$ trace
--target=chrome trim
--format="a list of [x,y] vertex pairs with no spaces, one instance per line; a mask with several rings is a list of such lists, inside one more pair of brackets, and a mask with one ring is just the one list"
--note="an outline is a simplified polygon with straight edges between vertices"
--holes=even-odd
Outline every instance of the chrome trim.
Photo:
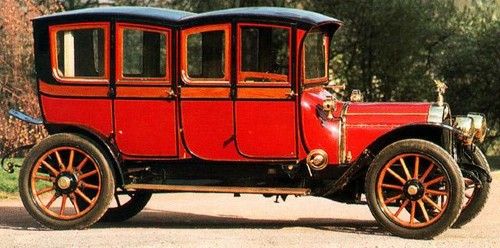
[[438,105],[432,104],[429,109],[427,121],[429,122],[436,123],[442,123],[444,119],[446,116],[447,105]]
[[486,135],[487,129],[487,124],[485,115],[481,113],[477,113],[471,112],[473,113],[468,113],[467,116],[468,117],[472,118],[475,131],[474,138],[481,144],[484,140]]
[[345,163],[346,161],[346,148],[347,150],[346,141],[346,127],[347,125],[345,116],[347,115],[347,112],[349,105],[347,102],[344,102],[340,116],[339,130],[340,134],[339,141],[339,164]]
[[359,89],[353,89],[350,96],[350,101],[353,102],[363,102],[364,98],[363,94],[362,93]]
[[333,117],[333,112],[337,111],[336,110],[336,99],[331,95],[328,96],[327,95],[323,101],[322,108],[325,113],[326,115],[327,113],[327,118],[328,120],[332,120],[334,116]]
[[323,170],[328,164],[328,155],[324,150],[320,149],[313,149],[307,156],[306,161],[308,166],[314,170],[319,171],[319,170]]
[[409,113],[403,113],[385,112],[376,112],[372,113],[364,112],[359,112],[355,113],[349,113],[345,115],[350,116],[361,116],[366,115],[371,116],[375,115],[379,116],[383,115],[400,116],[418,115],[425,116],[423,115],[428,115],[428,113],[415,113],[417,112]]
[[38,125],[43,124],[43,120],[40,118],[33,117],[26,114],[20,111],[14,109],[10,109],[8,112],[9,115],[20,120],[31,124]]
[[152,184],[129,184],[124,187],[126,189],[147,190],[151,190],[157,192],[188,192],[211,193],[230,193],[253,194],[264,194],[287,195],[310,195],[312,191],[308,188],[284,188],[262,187],[243,187],[221,186],[207,186],[185,185],[174,185]]
[[436,91],[438,94],[436,104],[439,106],[443,106],[444,104],[444,95],[446,91],[447,87],[448,88],[446,84],[440,80],[436,80],[436,78],[434,81],[436,85]]
[[463,134],[457,136],[462,141],[467,144],[471,144],[473,140],[474,136],[476,132],[475,128],[473,124],[473,118],[468,116],[455,116],[453,122],[453,127],[458,130]]

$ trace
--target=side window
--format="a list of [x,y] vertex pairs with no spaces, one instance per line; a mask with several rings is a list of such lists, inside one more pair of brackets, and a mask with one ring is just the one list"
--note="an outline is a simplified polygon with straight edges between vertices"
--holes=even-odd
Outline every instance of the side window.
[[167,78],[167,68],[169,40],[169,30],[162,30],[140,26],[124,24],[117,24],[118,36],[118,57],[117,61],[120,65],[117,77],[118,81],[135,80],[139,78],[142,80],[160,80],[165,81]]
[[186,82],[199,82],[203,83],[210,82],[228,82],[230,77],[229,70],[230,63],[229,61],[230,27],[229,23],[222,25],[215,25],[189,29],[182,31],[182,50],[183,54],[182,73]]
[[290,48],[290,28],[270,26],[240,25],[239,41],[240,43],[240,65],[239,82],[289,82]]
[[54,69],[54,76],[62,81],[68,80],[69,81],[79,79],[108,79],[108,61],[107,54],[109,35],[109,26],[106,24],[81,24],[79,25],[64,25],[51,27],[50,31],[51,35],[52,65]]
[[303,67],[305,79],[305,83],[310,83],[319,82],[327,80],[328,46],[329,40],[327,35],[321,32],[317,31],[313,31],[306,35],[304,40],[303,63]]

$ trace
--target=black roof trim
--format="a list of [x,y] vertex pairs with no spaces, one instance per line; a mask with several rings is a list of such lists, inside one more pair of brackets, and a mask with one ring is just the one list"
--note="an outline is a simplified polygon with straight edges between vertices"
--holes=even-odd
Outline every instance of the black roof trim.
[[294,22],[302,26],[315,26],[330,23],[340,25],[343,23],[336,19],[315,12],[299,9],[276,7],[245,7],[243,8],[236,8],[212,11],[189,16],[182,18],[182,21],[187,22],[199,23],[206,22],[211,22],[221,20],[243,19],[267,21],[279,21]]
[[137,19],[138,21],[167,23],[179,25],[191,25],[236,20],[240,19],[249,21],[278,22],[293,22],[300,26],[308,28],[315,26],[326,24],[334,24],[339,27],[342,23],[338,20],[318,13],[300,9],[273,7],[251,7],[227,9],[208,12],[198,14],[190,12],[160,8],[144,7],[103,7],[99,8],[91,8],[62,12],[35,18],[34,21],[47,21],[62,22],[76,20],[92,20],[105,19],[111,17],[130,19]]
[[145,20],[173,22],[179,22],[183,18],[187,16],[195,15],[195,13],[177,10],[148,7],[102,7],[98,8],[90,8],[61,12],[49,15],[39,17],[32,19],[36,21],[40,20],[45,21],[57,21],[64,20],[68,18],[75,19],[81,19],[86,18],[91,19],[108,17],[115,16],[113,17],[134,18],[141,20]]

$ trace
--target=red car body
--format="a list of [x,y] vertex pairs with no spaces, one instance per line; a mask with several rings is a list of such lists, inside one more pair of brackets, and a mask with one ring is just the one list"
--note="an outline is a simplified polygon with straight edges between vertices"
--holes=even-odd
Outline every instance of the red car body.
[[[385,226],[402,237],[429,237],[437,234],[452,224],[458,213],[462,198],[454,192],[461,192],[464,183],[459,170],[488,177],[484,164],[471,162],[472,168],[451,157],[461,157],[460,152],[482,138],[486,129],[484,116],[474,115],[453,119],[448,106],[442,100],[442,86],[437,103],[366,103],[358,91],[353,91],[350,101],[337,100],[335,93],[341,87],[329,85],[329,47],[334,33],[343,24],[336,19],[308,11],[280,8],[249,8],[222,10],[200,14],[151,8],[118,7],[79,10],[41,17],[34,20],[35,55],[39,96],[43,123],[52,136],[33,149],[25,164],[21,184],[25,205],[32,215],[46,225],[54,228],[85,227],[100,219],[99,214],[89,214],[91,221],[80,212],[106,209],[109,193],[102,182],[107,182],[129,195],[133,192],[141,197],[131,201],[140,210],[147,201],[140,195],[155,192],[192,192],[251,193],[268,196],[313,195],[351,203],[360,203],[362,194],[367,194],[369,206],[376,210],[378,205],[370,204],[370,195],[378,194],[381,200],[393,193],[382,187],[404,191],[399,196],[390,198],[381,205],[386,217],[377,217],[383,221],[389,217],[398,227]],[[42,203],[30,190],[38,179],[52,182],[54,187],[35,191],[37,195],[54,189],[53,201]],[[376,176],[395,172],[403,185],[395,186]],[[446,194],[451,210],[442,210],[434,201],[440,202],[432,194]],[[77,213],[68,217],[64,209],[66,198],[71,200]],[[49,207],[62,196],[63,201],[60,213],[53,212]],[[404,206],[412,216],[408,221],[396,220]],[[123,209],[119,203],[117,211],[130,217],[138,212]],[[91,159],[96,170],[81,171],[85,163]],[[415,165],[412,179],[403,159]],[[372,180],[379,180],[377,191],[370,194]],[[401,208],[395,214],[387,210],[391,203]],[[399,143],[410,150],[396,152]],[[106,179],[108,166],[114,179]],[[385,165],[381,172],[366,173]],[[416,218],[417,201],[422,211]],[[74,161],[82,161],[75,170]],[[423,181],[428,176],[435,178],[428,182]],[[88,201],[88,205],[82,204],[77,199]],[[441,220],[446,224],[432,225]],[[69,218],[77,224],[64,221]],[[440,186],[430,189],[438,182]]]

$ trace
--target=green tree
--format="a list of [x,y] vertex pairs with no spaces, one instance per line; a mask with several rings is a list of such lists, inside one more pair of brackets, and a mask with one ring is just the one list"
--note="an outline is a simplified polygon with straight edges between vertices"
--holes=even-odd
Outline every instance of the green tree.
[[[493,2],[480,2],[470,6],[460,13],[456,19],[452,21],[453,26],[458,27],[455,31],[454,36],[449,39],[440,50],[436,60],[436,73],[448,84],[449,88],[446,98],[455,114],[465,114],[472,111],[485,113],[492,130],[486,140],[485,148],[499,141],[500,135],[500,103],[497,99],[500,93],[500,22],[497,18],[499,7]],[[500,152],[497,147],[496,153]]]

